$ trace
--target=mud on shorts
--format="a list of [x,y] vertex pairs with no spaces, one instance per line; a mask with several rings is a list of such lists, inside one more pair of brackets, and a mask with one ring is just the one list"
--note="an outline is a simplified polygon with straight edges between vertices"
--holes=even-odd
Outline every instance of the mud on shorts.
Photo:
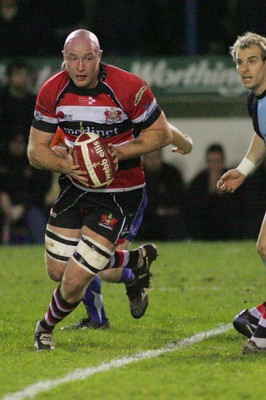
[[60,180],[60,193],[54,205],[51,209],[48,223],[53,226],[70,229],[81,229],[84,225],[113,243],[118,244],[127,238],[137,221],[141,222],[143,211],[143,203],[145,199],[144,192],[144,188],[123,192],[104,193],[102,192],[86,192],[79,189],[69,182],[69,178]]

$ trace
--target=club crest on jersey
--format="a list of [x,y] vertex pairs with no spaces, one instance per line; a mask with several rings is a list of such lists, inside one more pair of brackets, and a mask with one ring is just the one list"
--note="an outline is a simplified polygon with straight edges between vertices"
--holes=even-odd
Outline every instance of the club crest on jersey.
[[121,116],[122,112],[119,110],[113,107],[109,108],[111,109],[106,109],[106,111],[104,113],[106,121],[106,123],[111,122],[111,123],[119,121],[121,121]]
[[138,92],[135,97],[134,106],[137,106],[141,99],[145,91],[147,90],[147,86],[142,86]]
[[112,213],[107,214],[102,214],[101,216],[100,223],[99,221],[98,225],[108,229],[111,230],[113,230],[117,222],[117,219],[113,217]]

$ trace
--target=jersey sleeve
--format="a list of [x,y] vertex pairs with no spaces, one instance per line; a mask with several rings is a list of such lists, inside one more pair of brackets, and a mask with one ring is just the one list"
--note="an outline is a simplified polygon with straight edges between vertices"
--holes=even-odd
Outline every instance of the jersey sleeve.
[[139,129],[145,129],[152,125],[159,117],[161,113],[161,110],[152,91],[147,82],[139,78],[136,85],[132,85],[132,89],[129,95],[129,116],[135,127]]
[[161,109],[157,103],[156,99],[150,87],[146,81],[136,75],[129,72],[117,69],[113,69],[110,74],[108,70],[107,76],[110,77],[112,83],[111,85],[114,90],[119,101],[123,109],[127,114],[132,123],[134,124],[135,128],[141,130],[149,127],[158,119],[161,113]]
[[44,83],[39,92],[37,96],[34,113],[32,125],[35,128],[42,131],[50,133],[55,133],[57,129],[58,123],[58,117],[56,113],[57,98],[63,89],[66,84],[66,75],[61,72],[60,73],[51,78]]

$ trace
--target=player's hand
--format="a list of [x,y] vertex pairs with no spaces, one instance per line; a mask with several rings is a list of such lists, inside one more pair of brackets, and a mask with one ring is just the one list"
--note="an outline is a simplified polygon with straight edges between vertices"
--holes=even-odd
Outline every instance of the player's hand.
[[114,147],[112,143],[108,143],[108,146],[110,150],[111,154],[112,157],[115,164],[115,168],[117,172],[119,164],[118,161],[118,157],[116,148]]
[[66,147],[58,146],[53,146],[51,150],[58,156],[61,158],[66,159],[67,159],[67,149]]
[[185,151],[177,147],[175,147],[171,149],[171,151],[172,153],[185,154]]
[[89,180],[86,178],[83,176],[88,174],[87,173],[83,171],[79,170],[79,166],[75,164],[74,165],[73,156],[73,149],[69,149],[69,154],[66,147],[58,146],[53,146],[52,150],[57,156],[67,161],[67,163],[66,167],[64,171],[66,174],[70,175],[84,184]]
[[[192,138],[188,135],[187,134],[183,134],[183,136],[186,140],[186,142],[183,146],[182,148],[177,146],[172,148],[171,151],[171,152],[175,153],[182,154],[182,155],[190,153],[193,147],[193,142]],[[189,143],[189,147],[188,145]]]
[[237,188],[243,183],[246,178],[243,174],[241,174],[237,169],[233,169],[228,171],[224,174],[222,176],[218,181],[217,184],[218,189],[225,191],[225,192],[234,193]]
[[86,171],[79,170],[80,166],[75,164],[73,158],[73,154],[74,148],[70,148],[67,154],[67,157],[66,162],[67,160],[66,172],[64,172],[82,183],[84,186],[89,187],[87,175],[89,173]]

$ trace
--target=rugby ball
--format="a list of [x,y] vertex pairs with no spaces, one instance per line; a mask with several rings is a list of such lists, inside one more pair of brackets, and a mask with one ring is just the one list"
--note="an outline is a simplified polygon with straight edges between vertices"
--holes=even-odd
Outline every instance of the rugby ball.
[[[77,138],[74,144],[73,155],[74,163],[80,166],[80,169],[87,172],[88,183],[91,188],[98,188],[105,187],[111,184],[114,178],[116,169],[116,165],[113,160],[110,150],[106,142],[98,135],[94,133],[89,132],[87,133],[83,133],[79,136]],[[74,184],[83,186],[81,182],[71,177]]]

